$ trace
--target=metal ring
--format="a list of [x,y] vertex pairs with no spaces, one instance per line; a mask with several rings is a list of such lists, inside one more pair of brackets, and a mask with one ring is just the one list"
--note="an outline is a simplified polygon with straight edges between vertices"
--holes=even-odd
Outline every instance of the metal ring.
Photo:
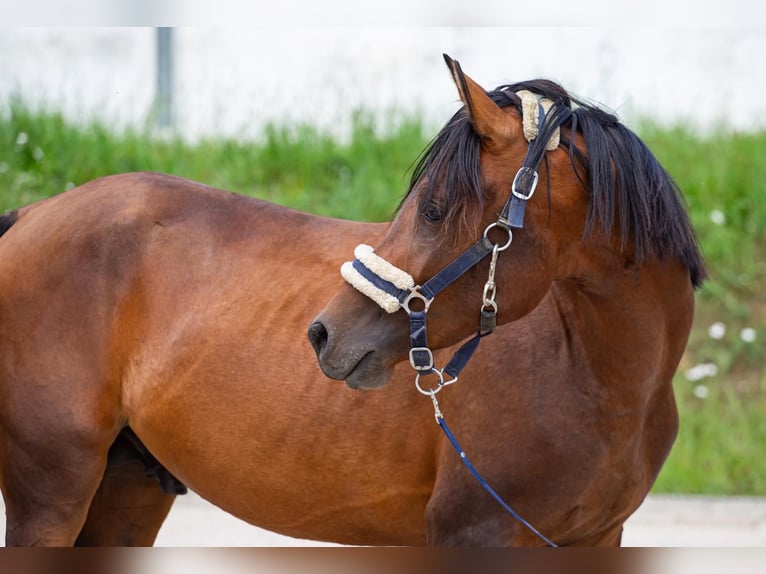
[[[499,251],[503,251],[508,248],[511,244],[513,239],[513,234],[510,228],[504,225],[499,224],[498,222],[494,222],[487,226],[484,232],[484,237],[491,245]],[[503,245],[492,243],[488,236],[489,232],[496,227],[498,227],[503,230],[507,232],[508,236],[508,240]]]
[[[431,371],[422,373],[420,372],[416,373],[415,384],[418,391],[422,394],[428,396],[433,396],[440,391],[441,391],[444,386],[444,379],[443,375],[441,371],[436,369],[432,369]],[[421,387],[419,383],[421,376],[431,374],[437,375],[439,379],[438,386],[434,389],[425,390]]]
[[414,286],[410,291],[406,298],[400,304],[403,309],[409,314],[412,312],[410,308],[410,301],[413,299],[417,299],[423,301],[424,308],[421,312],[427,312],[431,303],[432,299],[429,299],[419,292],[418,290],[420,286]]
[[491,310],[492,312],[497,313],[498,311],[498,306],[494,299],[489,299],[485,297],[481,309],[483,311],[487,310]]

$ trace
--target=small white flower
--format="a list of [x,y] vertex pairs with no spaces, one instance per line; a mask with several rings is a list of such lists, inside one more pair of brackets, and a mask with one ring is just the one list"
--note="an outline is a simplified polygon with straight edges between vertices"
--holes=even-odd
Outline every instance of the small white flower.
[[718,372],[717,365],[713,363],[701,363],[685,371],[684,376],[691,382],[695,382],[708,377],[712,377],[716,376]]
[[700,384],[695,386],[693,392],[696,398],[704,400],[709,396],[709,389],[705,384]]
[[17,135],[16,144],[18,146],[24,146],[28,141],[28,137],[27,133],[23,132],[21,132]]
[[719,340],[723,338],[726,332],[726,327],[724,323],[720,322],[715,322],[709,327],[708,332],[709,337],[716,340]]
[[44,153],[42,149],[38,146],[33,151],[33,158],[38,162],[42,160],[44,156]]
[[710,219],[714,224],[719,225],[723,225],[725,222],[725,214],[719,209],[713,209],[710,213]]
[[740,332],[740,336],[741,340],[747,343],[751,343],[755,341],[757,336],[756,330],[750,327],[745,327]]

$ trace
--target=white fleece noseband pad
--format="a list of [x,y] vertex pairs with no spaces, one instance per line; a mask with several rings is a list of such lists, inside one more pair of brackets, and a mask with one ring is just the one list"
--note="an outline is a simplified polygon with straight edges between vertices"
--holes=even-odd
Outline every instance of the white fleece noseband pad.
[[[416,286],[412,276],[376,255],[372,247],[361,243],[354,249],[354,255],[362,264],[379,277],[391,283],[400,289],[408,290]],[[394,313],[401,307],[397,298],[374,285],[358,272],[353,266],[353,262],[345,262],[341,267],[341,275],[352,286],[375,302],[388,313]]]
[[[530,142],[536,138],[538,134],[539,119],[539,106],[542,106],[543,110],[546,115],[551,109],[553,102],[547,98],[542,98],[527,90],[522,90],[515,93],[521,101],[523,124],[523,131],[525,139]],[[557,149],[560,141],[560,130],[557,128],[547,143],[546,148],[549,151]]]

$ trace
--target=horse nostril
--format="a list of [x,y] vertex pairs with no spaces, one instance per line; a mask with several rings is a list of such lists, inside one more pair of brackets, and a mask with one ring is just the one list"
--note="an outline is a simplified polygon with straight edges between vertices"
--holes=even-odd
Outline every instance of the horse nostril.
[[317,355],[319,356],[326,346],[328,339],[328,333],[324,325],[320,322],[315,322],[310,325],[307,333],[309,340]]

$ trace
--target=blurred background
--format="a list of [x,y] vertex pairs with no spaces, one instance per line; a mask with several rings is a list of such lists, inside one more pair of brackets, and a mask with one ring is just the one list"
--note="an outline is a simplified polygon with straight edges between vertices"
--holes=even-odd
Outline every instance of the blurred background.
[[256,137],[268,122],[312,124],[342,134],[353,111],[362,109],[378,116],[392,113],[416,113],[434,130],[456,109],[457,97],[441,57],[442,51],[461,61],[468,72],[488,89],[509,81],[540,77],[554,78],[574,93],[604,104],[628,121],[647,116],[665,125],[678,121],[707,130],[718,125],[747,130],[760,129],[766,122],[766,75],[758,65],[766,40],[760,28],[646,28],[532,27],[504,28],[410,27],[253,27],[227,28],[99,28],[13,28],[0,30],[0,97],[19,95],[30,105],[56,108],[72,120],[99,119],[118,126],[142,124],[151,115],[159,93],[168,95],[172,126],[185,137],[214,136]]
[[[766,296],[762,287],[766,269],[766,76],[761,59],[766,50],[765,30],[747,25],[765,11],[760,2],[735,1],[739,19],[732,25],[724,4],[699,26],[690,25],[678,11],[664,24],[636,12],[638,24],[596,25],[499,27],[324,25],[285,26],[267,17],[248,26],[188,27],[0,27],[0,211],[22,205],[110,173],[147,169],[168,172],[312,212],[353,219],[387,221],[407,187],[409,171],[421,151],[460,105],[442,57],[443,51],[460,61],[465,71],[486,88],[534,77],[554,78],[572,93],[611,109],[647,143],[684,191],[712,276],[699,293],[694,330],[675,383],[682,418],[679,438],[655,488],[655,493],[750,496],[766,495]],[[129,23],[143,23],[129,11],[122,14]]]

